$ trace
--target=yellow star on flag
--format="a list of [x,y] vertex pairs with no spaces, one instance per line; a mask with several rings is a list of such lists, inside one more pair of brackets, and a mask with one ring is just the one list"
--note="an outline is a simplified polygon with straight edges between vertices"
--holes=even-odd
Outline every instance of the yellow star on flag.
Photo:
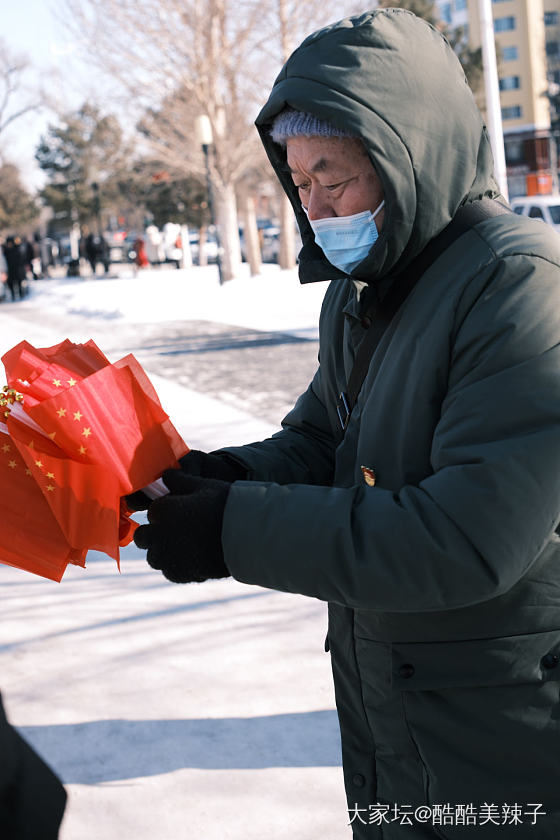
[[32,475],[32,471],[28,468],[26,468],[25,473],[26,475],[30,476]]
[[50,484],[46,486],[46,490],[50,492],[54,491],[55,487],[52,485]]
[[47,478],[51,479],[55,479],[55,477],[54,473],[50,472],[49,471],[46,475]]
[[54,439],[56,435],[56,432],[53,432],[48,435],[48,436],[51,440],[55,440]]
[[81,420],[82,416],[83,416],[81,412],[80,411],[76,411],[73,416],[74,420],[78,421]]
[[85,455],[87,451],[87,450],[83,445],[79,447],[79,452],[81,455]]
[[67,410],[68,409],[62,408],[61,408],[57,410],[57,415],[61,418],[66,416]]
[[87,438],[88,437],[91,435],[91,428],[87,427],[86,426],[83,430],[82,435]]
[[17,465],[17,462],[14,460],[10,460],[12,461],[9,461],[8,465],[11,469],[15,469]]
[[43,466],[43,464],[41,460],[37,460],[36,459],[35,464],[38,468],[42,468]]
[[8,444],[4,444],[2,447],[2,451],[5,453],[7,453],[11,450],[11,446]]
[[75,385],[77,381],[74,379],[72,378],[67,381],[69,386],[71,387]]
[[61,387],[61,380],[57,379],[54,379],[51,383],[57,387]]

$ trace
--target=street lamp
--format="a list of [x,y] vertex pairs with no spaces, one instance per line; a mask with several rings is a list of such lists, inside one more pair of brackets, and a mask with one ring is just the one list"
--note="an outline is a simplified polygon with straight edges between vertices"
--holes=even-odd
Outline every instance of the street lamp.
[[220,240],[218,228],[215,217],[210,165],[209,148],[213,143],[212,127],[208,115],[199,115],[195,121],[195,135],[198,143],[201,147],[205,158],[206,176],[208,199],[211,221],[215,230],[217,249],[217,263],[219,278],[219,284],[223,285],[223,279],[220,250]]
[[480,19],[483,64],[487,112],[487,124],[494,160],[494,167],[496,179],[502,195],[508,200],[508,189],[500,98],[496,58],[493,16],[491,0],[478,0],[478,7]]

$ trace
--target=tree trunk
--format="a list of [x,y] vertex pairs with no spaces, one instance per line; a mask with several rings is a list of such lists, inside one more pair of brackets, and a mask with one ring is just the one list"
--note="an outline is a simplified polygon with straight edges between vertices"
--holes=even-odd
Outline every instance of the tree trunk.
[[192,268],[192,257],[190,244],[189,231],[187,225],[181,225],[181,243],[182,247],[181,268],[188,269]]
[[295,222],[293,209],[287,196],[283,195],[281,200],[280,211],[281,215],[280,224],[281,230],[280,234],[279,255],[279,264],[281,269],[291,269],[295,267],[295,234],[294,230]]
[[206,226],[202,226],[204,227],[199,228],[199,237],[198,264],[200,266],[207,266],[207,255],[206,248],[207,234],[207,230]]
[[246,195],[243,202],[244,235],[247,260],[249,264],[251,276],[255,276],[261,273],[262,264],[261,259],[261,254],[258,231],[255,208],[255,201],[251,196]]
[[233,185],[229,184],[216,191],[216,210],[219,229],[221,269],[220,282],[225,282],[237,278],[241,272],[241,256],[235,192]]

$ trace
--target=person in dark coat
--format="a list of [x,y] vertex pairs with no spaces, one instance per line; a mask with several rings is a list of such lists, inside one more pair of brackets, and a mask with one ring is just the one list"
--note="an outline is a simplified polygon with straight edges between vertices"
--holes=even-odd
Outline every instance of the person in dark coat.
[[7,264],[4,255],[4,251],[3,247],[0,247],[0,302],[5,299],[5,295],[4,288],[6,284],[7,280]]
[[57,840],[66,802],[66,792],[56,775],[8,722],[0,698],[0,839],[5,840]]
[[[488,135],[456,56],[439,31],[403,9],[383,9],[341,21],[310,35],[285,63],[256,122],[261,139],[297,217],[303,243],[299,267],[301,282],[329,281],[321,311],[319,367],[309,387],[271,439],[207,454],[193,451],[162,477],[170,493],[148,505],[148,521],[134,533],[150,564],[176,583],[231,576],[244,582],[328,601],[328,635],[341,735],[348,818],[355,839],[488,837],[551,840],[560,836],[560,540],[556,532],[560,519],[560,239],[550,227],[507,211],[496,184]],[[354,406],[347,397],[358,348],[374,340]],[[465,214],[479,219],[449,238]]]
[[110,265],[110,250],[109,245],[107,241],[102,234],[99,234],[96,240],[98,251],[98,258],[103,265],[105,275],[108,273]]
[[85,238],[84,247],[85,255],[90,265],[93,274],[95,274],[97,264],[99,257],[99,250],[95,235],[91,232],[88,232]]
[[25,278],[29,272],[36,281],[38,277],[35,271],[34,263],[35,257],[35,249],[33,244],[26,236],[22,236],[21,247],[23,266],[23,277]]
[[21,248],[21,241],[18,237],[8,236],[3,247],[4,255],[7,267],[7,284],[13,301],[22,298],[22,284],[24,272],[24,257]]

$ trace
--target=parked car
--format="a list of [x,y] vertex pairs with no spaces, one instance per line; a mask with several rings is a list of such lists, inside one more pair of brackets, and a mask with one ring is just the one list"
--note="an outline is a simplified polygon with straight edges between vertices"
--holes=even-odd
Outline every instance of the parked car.
[[132,263],[136,260],[136,254],[135,245],[139,237],[139,235],[135,233],[129,233],[125,238],[124,242],[125,250],[125,261]]
[[[262,261],[266,263],[273,263],[278,262],[279,254],[279,246],[280,228],[272,223],[271,219],[260,218],[256,220],[260,244]],[[247,248],[243,226],[240,226],[239,231],[242,261],[248,261]]]
[[109,263],[123,263],[127,262],[127,254],[126,231],[106,231],[103,235],[109,250]]
[[519,215],[524,215],[529,217],[543,220],[554,228],[560,233],[560,195],[536,195],[532,196],[521,196],[512,199],[510,203],[513,210]]
[[280,228],[272,225],[271,226],[260,228],[261,252],[262,261],[266,263],[277,263],[279,258],[280,238]]
[[[257,220],[257,226],[261,250],[261,258],[264,263],[278,263],[280,255],[280,237],[281,231],[280,227],[269,218],[259,217]],[[302,246],[302,241],[299,231],[294,219],[294,244],[296,259]],[[242,260],[247,262],[247,249],[245,239],[243,225],[239,229]]]
[[[216,238],[214,234],[208,231],[204,247],[206,256],[207,263],[213,263],[217,262],[218,252],[218,247]],[[190,230],[189,233],[189,242],[191,250],[192,261],[194,265],[199,265],[199,232]]]

